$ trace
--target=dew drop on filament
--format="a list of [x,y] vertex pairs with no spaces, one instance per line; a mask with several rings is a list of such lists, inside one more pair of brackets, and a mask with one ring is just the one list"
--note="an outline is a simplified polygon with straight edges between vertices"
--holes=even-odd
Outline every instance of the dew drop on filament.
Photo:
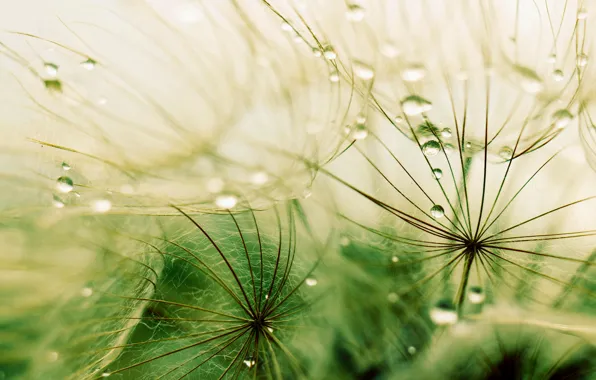
[[428,157],[437,155],[440,151],[441,150],[441,146],[437,141],[433,140],[430,140],[423,144],[422,149],[424,155]]
[[247,356],[243,362],[248,368],[252,368],[255,364],[256,366],[256,360],[251,356],[248,357]]
[[71,167],[68,163],[64,162],[61,164],[61,168],[65,171],[69,171],[71,168]]
[[215,203],[217,207],[224,209],[230,209],[235,207],[238,201],[238,200],[235,196],[231,195],[220,195],[215,198]]
[[350,4],[346,13],[346,19],[351,22],[359,22],[363,20],[365,15],[365,9],[359,5],[357,4]]
[[361,140],[365,139],[368,135],[368,131],[365,123],[357,123],[352,127],[351,132],[351,137],[356,140]]
[[442,178],[443,174],[442,170],[439,168],[435,168],[432,170],[434,178],[438,180]]
[[93,59],[89,58],[88,59],[82,62],[81,61],[81,66],[85,69],[89,71],[90,71],[94,70],[97,63]]
[[404,113],[409,116],[419,115],[419,114],[430,111],[432,108],[432,103],[425,99],[417,95],[410,95],[405,98],[401,101],[401,105]]
[[404,69],[401,74],[402,79],[407,82],[416,82],[422,80],[426,74],[426,70],[423,65],[419,64],[412,64]]
[[361,79],[366,81],[371,80],[374,76],[375,74],[373,68],[369,65],[358,61],[354,61],[353,64],[353,68],[355,76]]
[[562,109],[555,112],[552,117],[554,125],[556,128],[561,129],[565,128],[571,121],[573,119],[573,115],[566,109]]
[[68,193],[73,190],[74,186],[74,184],[71,178],[66,176],[62,176],[58,178],[56,182],[56,186],[57,190],[63,193]]
[[439,205],[435,205],[431,207],[430,211],[432,216],[436,219],[441,218],[443,217],[445,213],[443,207]]
[[557,69],[558,70],[554,70],[552,74],[554,80],[558,82],[562,81],[564,78],[564,74],[561,70]]
[[44,66],[45,71],[48,76],[52,78],[56,78],[58,74],[58,70],[59,68],[56,64],[50,63],[45,63]]
[[57,196],[55,195],[53,195],[52,203],[54,207],[60,209],[65,207],[65,205],[64,201]]
[[451,325],[457,323],[458,317],[455,307],[451,301],[447,300],[440,300],[430,311],[430,317],[434,324],[439,326],[444,325]]
[[334,47],[328,46],[323,47],[323,52],[322,52],[325,59],[330,60],[334,60],[337,58],[337,54],[333,48]]
[[499,154],[500,157],[505,160],[511,160],[511,159],[513,156],[513,150],[509,147],[505,146],[500,149]]
[[468,290],[468,300],[473,304],[480,304],[484,302],[485,298],[485,294],[483,290],[480,286],[470,286]]
[[441,136],[445,138],[451,138],[452,136],[452,132],[450,128],[445,128],[441,130]]
[[318,281],[313,277],[309,277],[305,279],[305,284],[310,287],[316,286],[318,283]]

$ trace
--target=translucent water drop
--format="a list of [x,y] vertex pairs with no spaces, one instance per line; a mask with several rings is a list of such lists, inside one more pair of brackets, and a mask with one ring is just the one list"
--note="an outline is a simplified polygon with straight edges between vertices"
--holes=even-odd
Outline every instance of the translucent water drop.
[[57,196],[55,195],[53,195],[52,203],[54,207],[58,208],[60,209],[65,207],[65,202]]
[[430,311],[430,317],[433,322],[437,325],[451,325],[456,323],[458,319],[458,315],[456,311],[455,307],[451,301],[447,300],[440,300]]
[[556,63],[556,54],[553,53],[548,56],[546,61],[548,62],[546,63],[552,63],[552,64]]
[[274,330],[272,329],[274,328],[268,327],[267,328],[267,329],[269,333],[273,333]]
[[564,73],[561,71],[563,70],[556,69],[558,70],[554,70],[552,74],[554,80],[558,82],[562,81],[564,78]]
[[91,71],[95,69],[97,62],[94,60],[90,58],[88,58],[88,59],[82,62],[81,61],[81,66],[85,69],[89,71]]
[[105,377],[103,378],[111,376],[111,373],[107,372],[103,372],[101,376],[101,377]]
[[571,121],[573,119],[573,115],[566,109],[561,109],[553,113],[552,120],[556,128],[561,129],[565,128]]
[[430,111],[432,108],[432,103],[425,99],[417,95],[411,95],[404,98],[401,102],[402,110],[406,115],[411,116],[417,115],[426,112]]
[[69,171],[71,168],[71,166],[65,162],[64,161],[61,165],[61,168],[65,171]]
[[412,355],[416,354],[417,350],[414,346],[409,346],[407,350],[408,350],[408,353]]
[[485,298],[485,294],[481,286],[470,286],[468,290],[468,292],[467,297],[470,302],[474,304],[480,304],[484,302]]
[[323,56],[328,60],[334,60],[337,58],[337,54],[333,48],[334,47],[332,47],[328,45],[323,48]]
[[391,261],[392,263],[396,263],[400,261],[399,260],[398,256],[395,256],[395,255],[391,257]]
[[454,146],[452,144],[448,143],[443,145],[443,149],[445,153],[445,154],[450,155],[454,150]]
[[74,186],[74,184],[71,178],[66,176],[62,176],[58,178],[56,182],[56,186],[57,190],[63,193],[68,193],[73,190]]
[[335,83],[339,81],[339,75],[337,71],[334,71],[330,73],[329,78],[330,82]]
[[58,73],[58,69],[59,69],[58,65],[51,63],[45,63],[44,66],[45,71],[48,76],[52,78],[53,78],[57,77]]
[[269,177],[267,173],[262,171],[261,171],[254,173],[251,177],[251,182],[256,185],[263,185],[269,181]]
[[403,117],[398,115],[394,119],[395,124],[399,125],[403,123],[404,122],[404,118]]
[[513,156],[513,150],[509,147],[505,146],[501,148],[499,152],[499,156],[505,160],[511,160],[511,159]]
[[236,196],[232,195],[220,195],[215,198],[215,203],[217,207],[224,209],[230,209],[234,208],[237,204],[238,200]]
[[81,289],[81,296],[84,297],[89,297],[93,294],[93,290],[92,289],[88,287],[83,287],[85,288]]
[[370,80],[373,78],[375,74],[373,68],[367,64],[358,61],[354,61],[353,64],[354,75],[359,78],[363,80]]
[[367,119],[365,114],[361,113],[359,113],[356,117],[356,122],[359,123],[365,123]]
[[472,143],[470,142],[466,142],[464,146],[466,146],[464,147],[468,149],[472,148]]
[[348,4],[348,9],[346,12],[346,19],[351,22],[359,22],[363,20],[365,15],[365,9],[359,5],[357,4],[350,4],[349,6]]
[[313,55],[318,58],[322,56],[322,52],[319,48],[315,47],[313,48],[312,49]]
[[428,157],[437,155],[440,151],[441,150],[441,146],[437,141],[433,140],[430,140],[423,144],[422,149],[423,153]]
[[252,356],[248,356],[243,362],[248,368],[252,368],[255,364],[256,366],[256,361]]
[[305,279],[305,284],[310,287],[317,285],[318,281],[313,277],[309,277]]
[[439,168],[434,168],[432,171],[434,178],[438,180],[442,178],[443,174],[442,170]]
[[543,84],[542,80],[538,74],[534,71],[526,67],[520,66],[515,66],[515,71],[520,81],[521,87],[527,92],[533,94],[540,92],[543,88]]
[[54,92],[62,92],[62,82],[56,79],[51,79],[47,80],[44,80],[44,85],[47,90]]
[[587,65],[588,61],[588,57],[586,54],[582,53],[578,55],[577,60],[577,64],[579,67],[583,67]]
[[112,207],[112,202],[106,199],[98,199],[91,202],[91,208],[92,208],[94,212],[100,213],[104,213],[109,211]]
[[588,16],[588,12],[587,10],[582,8],[583,9],[579,9],[577,13],[577,19],[579,20],[583,20],[587,18]]
[[441,136],[445,138],[451,138],[452,136],[452,132],[450,128],[445,128],[441,130]]
[[426,74],[426,70],[424,66],[420,64],[412,64],[404,69],[401,73],[401,76],[404,81],[411,82],[416,82],[422,80]]
[[281,29],[286,32],[292,32],[294,30],[290,24],[286,22],[282,22],[281,25]]
[[443,207],[439,205],[435,205],[431,207],[430,211],[432,216],[437,219],[443,217],[445,213]]
[[399,299],[399,297],[396,293],[392,292],[388,294],[387,297],[388,302],[392,303],[396,303]]
[[365,123],[356,123],[352,128],[351,133],[351,137],[356,140],[360,140],[365,139],[368,135],[368,131]]

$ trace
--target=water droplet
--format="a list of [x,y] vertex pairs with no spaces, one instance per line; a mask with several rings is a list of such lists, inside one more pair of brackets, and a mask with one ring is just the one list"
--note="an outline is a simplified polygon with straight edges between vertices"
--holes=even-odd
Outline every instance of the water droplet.
[[91,71],[95,69],[97,62],[94,60],[90,58],[88,58],[88,59],[82,62],[81,61],[81,66],[85,69],[89,71]]
[[302,193],[302,197],[303,199],[307,199],[311,197],[312,195],[312,189],[310,188],[306,188]]
[[52,203],[54,207],[58,208],[60,209],[65,207],[65,202],[57,196],[55,195],[53,195]]
[[262,171],[261,171],[254,173],[251,178],[251,182],[256,185],[263,185],[269,181],[269,177],[267,173]]
[[548,56],[546,61],[548,62],[546,63],[550,63],[552,64],[556,63],[556,58],[557,60],[556,54],[553,53]]
[[361,79],[366,81],[371,80],[374,76],[375,74],[373,68],[367,64],[364,63],[359,61],[354,61],[353,64],[353,68],[355,76]]
[[583,67],[587,65],[588,61],[588,57],[586,54],[582,53],[580,53],[577,58],[577,64],[579,67]]
[[579,20],[583,20],[587,18],[588,16],[588,11],[585,9],[582,8],[578,10],[577,15],[577,19]]
[[59,66],[55,64],[51,63],[45,63],[44,66],[45,71],[48,76],[52,78],[56,78],[58,74],[58,72]]
[[49,362],[53,362],[57,361],[59,357],[59,353],[56,351],[51,351],[47,353],[47,361]]
[[470,286],[468,290],[468,299],[471,303],[476,304],[480,304],[484,302],[485,298],[485,294],[483,290],[480,286]]
[[256,366],[256,361],[252,356],[248,356],[243,362],[248,368],[252,368],[255,364]]
[[74,186],[74,184],[71,178],[66,176],[62,176],[57,179],[56,186],[57,190],[63,193],[67,193],[73,190]]
[[292,32],[294,30],[290,24],[286,22],[282,22],[281,25],[281,29],[286,32]]
[[499,152],[499,156],[505,160],[511,160],[511,159],[513,156],[513,150],[509,147],[505,146],[501,148]]
[[111,373],[107,372],[103,372],[101,376],[105,378],[106,377],[112,376],[111,375]]
[[432,140],[430,140],[423,144],[422,149],[424,155],[428,157],[437,155],[440,151],[441,150],[441,146],[438,141]]
[[556,128],[561,129],[565,128],[571,121],[573,119],[573,115],[566,109],[561,109],[555,112],[554,112],[552,117],[553,121],[554,124]]
[[103,213],[107,212],[112,209],[112,204],[109,200],[105,199],[98,199],[91,202],[91,207],[93,211],[99,213]]
[[445,128],[441,130],[441,136],[445,138],[451,138],[452,136],[452,132],[450,128]]
[[399,258],[398,257],[394,255],[391,259],[392,263],[396,263],[399,262]]
[[440,300],[430,311],[430,317],[433,322],[437,325],[449,325],[454,324],[458,321],[458,316],[454,306],[452,302],[448,300]]
[[519,78],[521,86],[526,92],[533,94],[540,92],[543,88],[542,80],[538,74],[534,71],[526,67],[517,65],[514,68],[516,73]]
[[416,82],[422,80],[426,74],[426,70],[424,66],[420,64],[412,64],[407,67],[402,71],[401,76],[404,81],[411,82]]
[[400,52],[399,51],[396,47],[394,43],[390,42],[385,42],[381,47],[381,52],[385,57],[390,58],[394,58],[398,56]]
[[365,15],[365,9],[359,5],[357,4],[350,4],[349,6],[348,4],[348,9],[346,12],[346,19],[351,22],[358,22],[362,21]]
[[344,247],[349,245],[351,241],[349,237],[345,236],[342,236],[340,239],[340,245]]
[[337,54],[333,48],[332,46],[328,45],[323,48],[323,56],[328,60],[334,60],[337,58]]
[[387,297],[388,302],[392,303],[396,303],[399,299],[399,297],[396,293],[392,292],[388,294]]
[[552,74],[554,80],[558,82],[563,80],[564,78],[564,73],[561,71],[563,70],[556,69],[558,70],[554,70]]
[[465,148],[470,149],[472,148],[472,143],[470,142],[466,142],[465,144]]
[[44,80],[44,85],[47,90],[54,92],[62,92],[62,82],[56,79],[50,79],[48,80]]
[[92,288],[88,287],[83,287],[85,288],[81,289],[81,293],[80,293],[82,297],[90,297],[93,293],[93,292]]
[[403,123],[404,122],[404,118],[401,116],[399,115],[394,118],[394,120],[395,124],[399,125]]
[[432,108],[432,104],[427,100],[417,95],[410,95],[402,100],[401,103],[402,109],[405,114],[409,116],[417,115],[426,112],[430,111]]
[[274,330],[272,329],[274,328],[268,327],[267,328],[267,329],[269,333],[273,333]]
[[438,180],[442,178],[443,174],[442,170],[439,168],[435,168],[432,170],[434,178]]
[[305,279],[305,284],[310,287],[317,285],[318,281],[313,277],[309,277]]
[[409,354],[413,355],[416,354],[417,350],[414,346],[409,346],[407,350]]
[[71,168],[71,166],[65,162],[64,161],[61,165],[61,168],[65,171],[69,171]]
[[332,71],[329,76],[329,78],[330,82],[335,83],[339,81],[339,75],[337,71]]
[[357,123],[352,127],[351,132],[351,137],[356,140],[360,140],[365,139],[368,135],[368,131],[365,123]]
[[445,213],[443,207],[439,205],[435,205],[431,207],[430,211],[432,216],[437,219],[443,217]]
[[454,146],[452,144],[448,143],[443,145],[443,149],[445,153],[445,154],[449,155],[453,153],[454,149]]
[[229,209],[234,208],[237,204],[238,200],[236,196],[232,195],[220,195],[215,198],[215,203],[217,207],[224,209]]
[[322,53],[320,49],[316,47],[313,47],[312,50],[314,56],[317,57],[317,58],[322,56]]

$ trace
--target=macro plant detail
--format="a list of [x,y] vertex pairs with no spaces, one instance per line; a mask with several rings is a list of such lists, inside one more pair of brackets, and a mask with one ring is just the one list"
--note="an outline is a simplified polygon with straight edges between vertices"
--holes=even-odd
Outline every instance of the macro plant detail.
[[0,182],[6,194],[0,203],[0,379],[505,379],[595,379],[596,330],[596,173],[595,91],[596,3],[591,0],[420,0],[244,0],[107,0],[25,1],[4,12],[0,37],[0,68],[3,73]]

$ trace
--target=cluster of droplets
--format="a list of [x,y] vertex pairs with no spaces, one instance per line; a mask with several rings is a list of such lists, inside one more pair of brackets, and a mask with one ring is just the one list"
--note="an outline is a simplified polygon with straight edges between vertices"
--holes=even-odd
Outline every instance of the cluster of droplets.
[[[73,191],[75,187],[74,181],[65,173],[65,175],[61,175],[56,179],[55,186],[56,190],[63,195],[74,193],[75,197],[80,197],[79,193]],[[90,209],[96,213],[105,213],[111,210],[112,206],[112,202],[108,199],[102,198],[94,199],[90,202]],[[52,203],[54,207],[60,209],[65,208],[66,204],[62,197],[56,194],[53,194],[52,199]],[[64,172],[69,172],[72,168],[68,163],[64,162],[60,165]]]

